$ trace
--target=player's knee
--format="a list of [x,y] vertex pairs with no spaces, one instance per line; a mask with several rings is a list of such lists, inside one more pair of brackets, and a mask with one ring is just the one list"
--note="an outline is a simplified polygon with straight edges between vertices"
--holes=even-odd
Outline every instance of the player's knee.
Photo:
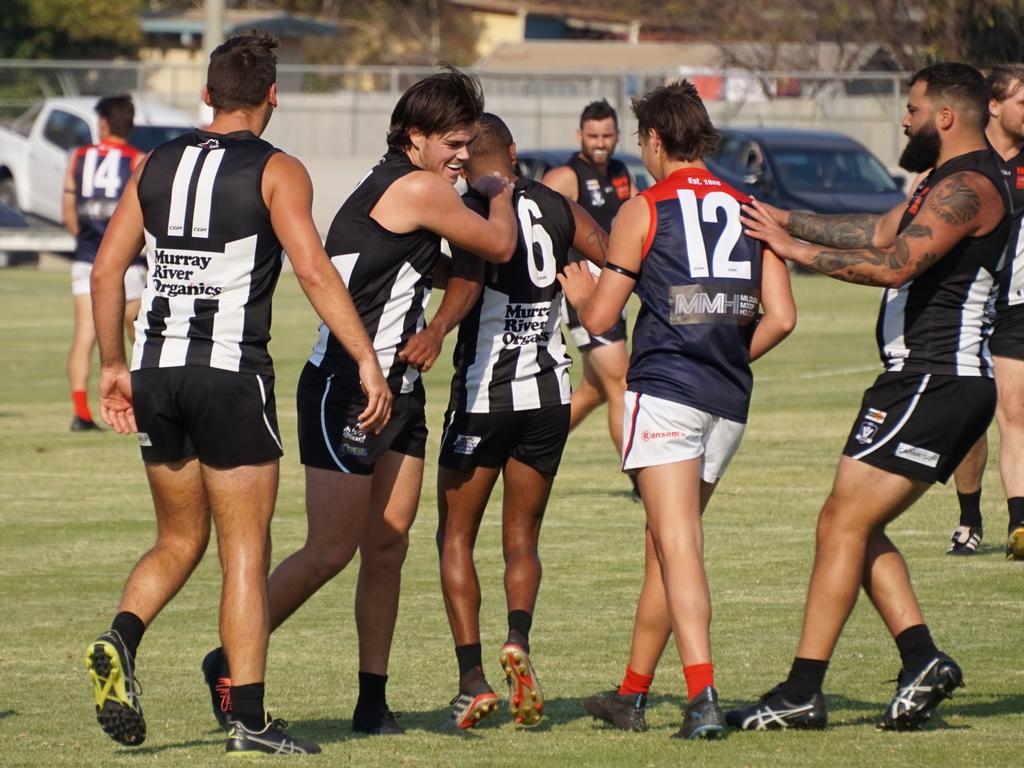
[[1024,430],[1024,392],[1008,395],[1004,392],[1001,392],[997,407],[1001,427],[1015,429]]
[[394,533],[386,538],[382,538],[360,548],[362,567],[376,571],[385,572],[394,569],[400,569],[405,560],[408,549],[409,539],[407,534]]
[[205,554],[209,540],[209,530],[190,533],[163,533],[158,536],[157,547],[170,554],[179,562],[193,565],[199,562]]

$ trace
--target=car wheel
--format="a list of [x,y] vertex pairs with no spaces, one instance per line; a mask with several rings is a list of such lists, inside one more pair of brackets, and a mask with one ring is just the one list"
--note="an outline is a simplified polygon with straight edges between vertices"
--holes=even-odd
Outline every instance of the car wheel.
[[13,178],[5,178],[0,181],[0,204],[8,206],[12,208],[18,209],[17,193],[15,183]]

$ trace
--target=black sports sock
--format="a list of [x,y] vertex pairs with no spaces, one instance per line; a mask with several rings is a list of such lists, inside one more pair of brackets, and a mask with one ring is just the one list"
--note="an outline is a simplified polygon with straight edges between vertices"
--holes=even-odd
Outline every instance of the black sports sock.
[[231,686],[231,719],[240,722],[248,730],[252,732],[262,731],[267,723],[264,706],[265,686],[263,682],[235,686]]
[[978,527],[982,525],[982,517],[980,505],[981,489],[973,493],[963,493],[957,492],[957,495],[960,508],[960,517],[959,526]]
[[508,615],[508,623],[509,629],[508,640],[520,645],[529,654],[529,633],[532,626],[532,616],[529,612],[521,610],[513,610]]
[[388,679],[388,675],[379,675],[360,671],[358,675],[359,681],[359,694],[355,708],[355,712],[372,712],[382,710],[386,705],[386,684]]
[[119,612],[112,621],[111,629],[118,633],[134,663],[138,648],[145,631],[145,626],[142,620],[136,614],[129,612]]
[[469,644],[455,647],[455,653],[457,658],[460,678],[476,667],[482,668],[482,650],[480,642],[475,644]]
[[1009,525],[1008,532],[1013,530],[1018,527],[1024,525],[1024,497],[1013,497],[1007,499],[1007,504],[1009,515]]
[[786,701],[796,704],[806,702],[815,694],[821,692],[823,683],[829,664],[829,660],[819,660],[795,657],[788,678],[783,684],[781,692]]
[[904,672],[911,674],[915,674],[919,671],[933,658],[937,655],[938,651],[931,637],[928,627],[923,624],[919,624],[908,628],[898,635],[895,640],[901,659]]

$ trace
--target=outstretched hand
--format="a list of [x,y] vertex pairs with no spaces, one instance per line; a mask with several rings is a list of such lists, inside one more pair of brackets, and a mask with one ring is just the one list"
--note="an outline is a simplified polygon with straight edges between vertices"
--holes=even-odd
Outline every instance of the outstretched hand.
[[131,434],[137,432],[137,426],[135,421],[132,398],[131,376],[126,366],[121,366],[114,368],[104,368],[101,373],[99,387],[101,418],[119,434]]
[[568,302],[579,312],[580,306],[588,301],[596,289],[597,281],[584,261],[569,263],[557,277]]
[[778,256],[808,266],[813,258],[813,253],[807,245],[795,239],[785,231],[774,214],[780,210],[752,198],[750,203],[742,205],[741,222],[747,235],[761,241]]

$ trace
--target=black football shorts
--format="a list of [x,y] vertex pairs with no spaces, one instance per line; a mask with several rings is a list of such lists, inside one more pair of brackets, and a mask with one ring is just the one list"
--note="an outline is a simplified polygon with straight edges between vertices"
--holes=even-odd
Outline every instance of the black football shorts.
[[993,417],[996,403],[995,383],[991,378],[898,372],[889,372],[881,374],[864,394],[860,411],[847,440],[843,454],[890,472],[928,483],[940,482],[945,483],[970,449],[985,432]]
[[502,467],[510,457],[545,474],[554,476],[557,472],[569,431],[570,406],[566,404],[528,410],[487,413],[446,412],[439,459],[440,465],[453,469],[467,469],[477,467]]
[[419,458],[424,458],[427,433],[425,418],[425,395],[421,379],[417,379],[413,393],[393,395],[390,419],[380,434],[362,432],[357,423],[357,417],[366,408],[367,399],[358,381],[330,374],[307,362],[300,376],[297,391],[298,433],[300,460],[303,465],[347,473],[366,475],[372,474],[376,460],[387,450]]
[[233,372],[202,366],[181,366],[168,368],[146,368],[131,372],[133,405],[142,457],[147,463],[175,462],[196,455],[203,464],[223,468],[257,464],[276,459],[283,455],[277,422],[273,376]]

